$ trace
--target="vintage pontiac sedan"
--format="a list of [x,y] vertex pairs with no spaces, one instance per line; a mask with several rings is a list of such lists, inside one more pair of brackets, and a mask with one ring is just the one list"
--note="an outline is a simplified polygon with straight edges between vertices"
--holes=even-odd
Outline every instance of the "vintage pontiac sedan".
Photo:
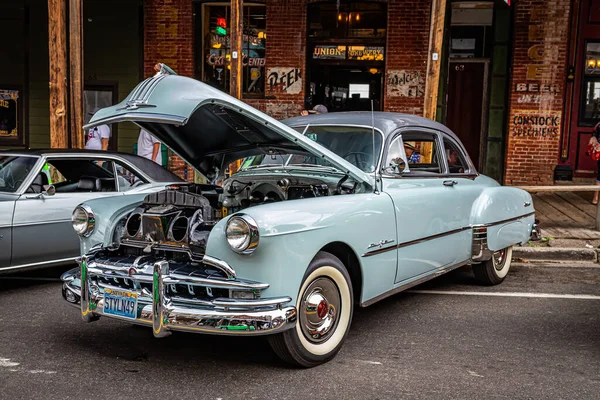
[[[503,187],[490,178],[478,174],[458,138],[443,125],[418,117],[391,113],[334,113],[294,118],[280,122],[211,87],[166,69],[141,83],[122,103],[99,111],[87,126],[131,120],[157,137],[209,179],[209,184],[175,184],[157,193],[92,200],[78,206],[73,213],[73,227],[81,238],[80,267],[64,274],[62,294],[66,301],[79,308],[86,323],[106,317],[151,327],[157,338],[178,331],[230,335],[267,335],[274,351],[285,361],[309,368],[332,359],[339,351],[350,328],[354,307],[365,307],[398,292],[462,266],[472,265],[475,276],[486,285],[502,283],[511,265],[512,246],[526,243],[536,232],[532,200],[528,193],[515,188]],[[236,159],[245,159],[239,172],[221,181],[226,167]]]

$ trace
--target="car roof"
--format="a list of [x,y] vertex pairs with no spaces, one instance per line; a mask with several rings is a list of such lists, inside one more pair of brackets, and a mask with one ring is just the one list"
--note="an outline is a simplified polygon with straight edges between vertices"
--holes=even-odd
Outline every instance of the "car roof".
[[336,112],[321,114],[310,114],[306,116],[295,117],[284,120],[283,123],[289,126],[304,126],[309,124],[320,125],[347,125],[372,126],[381,131],[386,138],[399,128],[406,127],[421,127],[433,129],[440,131],[450,136],[454,139],[460,142],[457,136],[449,129],[445,126],[435,121],[422,117],[414,115],[390,112],[379,112],[360,111],[356,112]]
[[29,156],[37,157],[58,155],[63,154],[89,156],[93,155],[104,156],[116,156],[122,158],[141,170],[154,181],[159,182],[182,182],[181,178],[154,162],[146,158],[127,153],[98,150],[76,149],[39,149],[17,150],[0,150],[0,155]]

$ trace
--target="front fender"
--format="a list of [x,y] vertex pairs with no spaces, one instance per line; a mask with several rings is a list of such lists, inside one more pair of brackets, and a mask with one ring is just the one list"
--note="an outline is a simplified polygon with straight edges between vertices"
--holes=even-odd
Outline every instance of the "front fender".
[[528,242],[535,220],[533,202],[530,194],[523,190],[511,187],[491,187],[484,190],[473,205],[470,221],[472,226],[487,225],[487,242],[489,250],[496,251],[517,244],[524,244]]
[[85,202],[93,211],[95,218],[95,225],[93,233],[88,237],[80,237],[81,250],[81,254],[86,254],[94,245],[101,244],[108,246],[112,240],[112,233],[119,220],[125,216],[142,203],[147,193],[141,193],[139,194],[130,194],[91,200]]
[[225,236],[225,226],[230,217],[222,219],[213,229],[207,242],[207,254],[228,262],[235,270],[238,276],[248,279],[269,283],[268,296],[290,296],[295,301],[306,269],[318,251],[328,244],[334,242],[346,243],[358,256],[363,278],[362,298],[369,298],[391,289],[396,271],[396,252],[386,252],[376,256],[365,258],[360,257],[367,251],[368,244],[385,239],[396,239],[395,217],[391,200],[387,194],[374,194],[370,193],[296,200],[274,203],[248,208],[241,212],[254,218],[259,227],[259,245],[253,253],[248,255],[240,255],[230,249]]

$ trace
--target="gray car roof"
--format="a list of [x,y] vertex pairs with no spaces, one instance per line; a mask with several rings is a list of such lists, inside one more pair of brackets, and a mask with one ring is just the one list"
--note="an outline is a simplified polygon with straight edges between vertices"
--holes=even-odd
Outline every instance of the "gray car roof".
[[88,156],[92,155],[105,156],[107,155],[119,157],[129,162],[142,171],[155,182],[182,182],[183,180],[173,173],[152,161],[146,158],[127,153],[115,152],[109,152],[101,150],[73,149],[43,149],[21,150],[0,150],[0,155],[8,155],[19,156],[21,155],[38,157],[47,156],[51,156],[59,154],[77,155]]
[[356,112],[337,112],[321,114],[311,114],[307,116],[294,117],[281,122],[289,126],[304,126],[308,124],[337,124],[368,126],[372,126],[374,121],[374,127],[382,132],[386,138],[399,128],[412,126],[413,127],[421,127],[433,129],[443,132],[459,142],[458,137],[444,125],[426,118],[414,115],[389,112],[377,112],[360,111]]

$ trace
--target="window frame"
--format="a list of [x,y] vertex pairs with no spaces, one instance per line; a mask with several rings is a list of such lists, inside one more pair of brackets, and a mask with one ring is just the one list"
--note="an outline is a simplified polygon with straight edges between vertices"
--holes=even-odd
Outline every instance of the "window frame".
[[596,44],[600,44],[600,40],[596,39],[584,40],[582,64],[581,67],[581,77],[579,90],[580,90],[579,102],[578,125],[584,127],[593,127],[597,123],[598,119],[590,118],[585,118],[585,107],[584,105],[586,101],[586,86],[588,82],[596,81],[600,85],[600,74],[586,74],[587,63],[587,59],[586,57],[588,44],[594,43]]
[[[204,28],[205,15],[210,7],[224,7],[229,8],[229,17],[231,14],[231,3],[226,1],[211,0],[203,2],[197,2],[200,16],[200,22],[197,22],[198,17],[195,17],[196,27],[193,32],[201,46],[194,46],[194,60],[200,65],[200,69],[196,68],[195,77],[203,83],[206,66],[205,63],[205,57],[207,48],[204,35],[205,29]],[[262,92],[244,92],[245,87],[244,83],[245,77],[242,65],[242,99],[263,99],[266,97],[267,83],[267,71],[268,65],[265,64],[263,72],[263,88]],[[264,13],[266,19],[267,17],[267,4],[262,2],[251,1],[242,5],[245,7],[260,7],[264,8]],[[222,89],[216,86],[215,88],[226,93],[227,85]],[[228,26],[231,26],[231,19],[227,18]],[[265,38],[265,61],[266,59],[266,49],[267,43]],[[200,57],[197,56],[199,51]],[[243,51],[244,48],[242,43]],[[265,32],[266,34],[266,25]]]
[[447,176],[470,177],[476,177],[478,174],[474,170],[473,166],[471,164],[470,158],[466,156],[466,154],[462,146],[458,142],[448,135],[442,134],[442,143],[444,146],[444,151],[446,150],[445,148],[444,141],[446,140],[452,144],[453,144],[460,154],[460,155],[465,162],[465,171],[461,173],[454,173],[450,172],[450,169],[448,164],[448,160],[444,157],[447,168]]
[[[399,179],[426,179],[450,177],[459,177],[471,179],[475,179],[479,174],[474,167],[470,159],[466,154],[462,146],[449,135],[442,131],[434,129],[417,126],[410,126],[398,129],[389,135],[384,145],[384,152],[382,155],[380,164],[378,171],[382,178]],[[394,140],[399,137],[404,142],[402,135],[411,132],[417,132],[434,135],[436,143],[439,149],[445,149],[444,144],[444,139],[446,139],[455,145],[466,162],[468,168],[462,173],[450,173],[447,159],[444,157],[439,161],[440,153],[438,150],[438,161],[441,167],[442,172],[438,174],[414,174],[410,172],[406,174],[393,175],[385,172],[384,160],[387,160],[388,151],[389,147]]]
[[16,102],[16,112],[17,134],[16,136],[0,136],[0,145],[13,146],[22,146],[26,144],[28,136],[26,133],[27,125],[24,116],[24,112],[27,102],[26,94],[23,85],[19,84],[0,84],[0,90],[14,90],[18,92],[18,98]]

